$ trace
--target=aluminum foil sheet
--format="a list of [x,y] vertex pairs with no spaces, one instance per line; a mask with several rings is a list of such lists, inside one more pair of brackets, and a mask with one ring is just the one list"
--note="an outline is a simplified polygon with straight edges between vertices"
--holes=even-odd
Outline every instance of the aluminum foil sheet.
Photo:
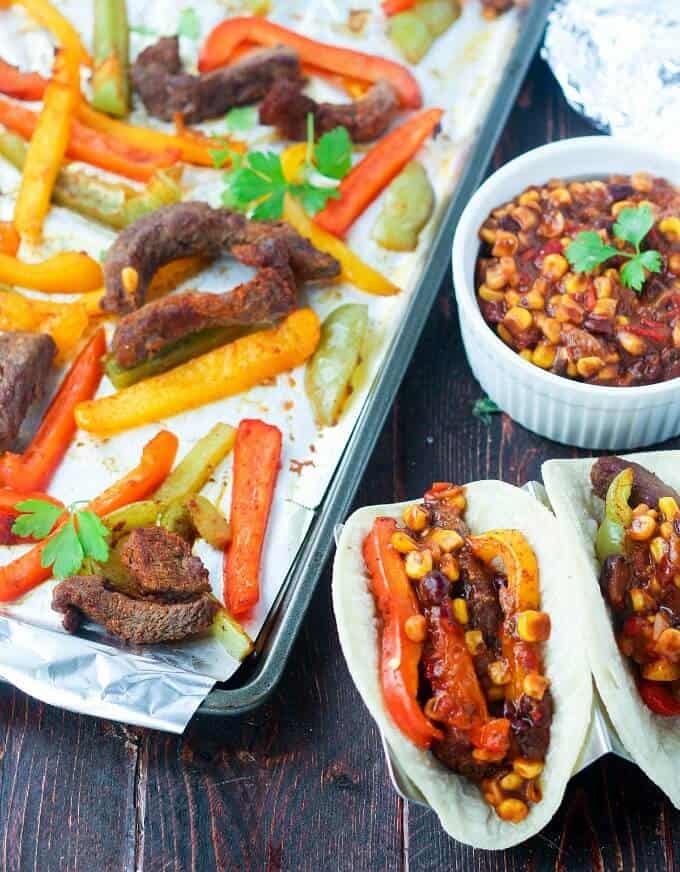
[[680,1],[672,0],[558,0],[550,17],[542,55],[551,67],[570,105],[600,128],[610,133],[669,150],[676,147],[676,138],[680,125]]

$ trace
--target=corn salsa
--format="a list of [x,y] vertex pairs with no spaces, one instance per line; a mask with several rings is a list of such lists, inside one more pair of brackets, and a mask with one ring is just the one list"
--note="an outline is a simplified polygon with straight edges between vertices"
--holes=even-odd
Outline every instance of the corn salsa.
[[[618,175],[586,181],[552,179],[542,186],[531,186],[513,200],[493,210],[480,229],[481,248],[477,263],[475,283],[480,310],[488,324],[509,347],[534,365],[558,375],[592,384],[616,386],[639,386],[668,380],[680,376],[680,190],[665,179],[639,172],[629,176]],[[565,253],[570,244],[581,231],[596,231],[606,244],[628,253],[631,247],[615,235],[612,228],[622,210],[645,204],[653,211],[654,224],[641,247],[660,252],[662,265],[659,273],[648,273],[640,294],[623,283],[621,271],[627,259],[615,256],[589,273],[574,272]]]

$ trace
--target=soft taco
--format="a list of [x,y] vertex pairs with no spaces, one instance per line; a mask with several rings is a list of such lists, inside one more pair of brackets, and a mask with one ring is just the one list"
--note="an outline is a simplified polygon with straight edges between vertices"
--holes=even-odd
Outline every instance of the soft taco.
[[543,466],[543,477],[553,508],[562,526],[565,542],[578,564],[579,594],[588,612],[582,631],[597,688],[620,739],[635,762],[665,792],[676,807],[680,807],[680,539],[680,453],[671,451],[573,461],[550,461]]
[[342,649],[359,692],[402,769],[427,800],[450,836],[475,847],[498,850],[517,844],[541,830],[557,810],[580,753],[591,717],[592,685],[587,659],[576,630],[583,622],[568,558],[562,549],[555,517],[531,496],[501,481],[482,481],[459,487],[446,483],[434,484],[421,501],[362,508],[349,518],[339,539],[333,574],[333,601]]

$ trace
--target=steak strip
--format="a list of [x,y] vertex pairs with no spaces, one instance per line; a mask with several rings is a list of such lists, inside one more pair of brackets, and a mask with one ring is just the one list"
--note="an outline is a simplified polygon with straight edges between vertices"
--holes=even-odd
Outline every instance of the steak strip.
[[284,139],[305,140],[307,136],[307,116],[311,113],[314,118],[314,132],[317,137],[339,126],[346,128],[352,141],[356,143],[368,142],[376,139],[383,134],[399,110],[399,100],[393,87],[387,81],[381,81],[372,86],[362,99],[344,104],[319,103],[302,93],[302,82],[289,79],[279,79],[273,86],[260,106],[259,117],[260,123],[275,126]]
[[[133,223],[120,233],[109,251],[104,265],[105,293],[101,306],[106,311],[123,314],[143,305],[149,283],[159,267],[176,259],[195,255],[213,258],[228,251],[241,262],[254,266],[267,266],[271,261],[271,249],[264,244],[269,240],[278,240],[285,248],[290,266],[297,280],[304,281],[335,278],[340,273],[340,265],[336,259],[319,251],[285,222],[265,222],[249,221],[244,215],[225,209],[214,209],[204,202],[182,202],[161,208]],[[134,291],[130,294],[126,291],[122,273],[125,268],[131,268],[136,275]]]
[[5,451],[12,447],[18,435],[24,419],[32,403],[42,396],[46,377],[56,353],[56,345],[49,335],[23,332],[9,332],[0,335],[0,451]]
[[177,36],[163,37],[140,53],[131,69],[131,78],[149,114],[165,121],[171,121],[180,113],[186,123],[195,123],[222,116],[232,107],[252,104],[263,98],[275,82],[283,80],[302,81],[298,55],[287,47],[268,48],[254,52],[235,64],[223,67],[203,75],[191,75],[183,72],[179,51],[179,42]]
[[295,279],[286,261],[277,267],[262,267],[253,279],[224,294],[204,293],[193,291],[173,295],[150,303],[122,318],[117,327],[112,340],[112,352],[119,365],[126,368],[133,367],[158,354],[168,345],[186,336],[212,327],[271,323],[295,310],[297,302]]
[[198,557],[192,555],[190,544],[180,536],[159,526],[144,528],[138,528],[132,531],[122,547],[120,555],[123,565],[127,567],[138,586],[141,594],[175,601],[190,598],[210,591],[209,577],[207,569]]
[[182,639],[206,630],[210,625],[219,607],[217,602],[205,593],[188,602],[168,604],[134,599],[107,587],[105,579],[100,576],[75,576],[58,583],[53,592],[52,608],[64,614],[64,626],[70,632],[77,631],[82,615],[103,626],[111,634],[127,642],[142,644],[149,644]]
[[639,464],[631,461],[627,461],[615,456],[599,457],[592,467],[590,477],[594,493],[605,500],[609,485],[618,473],[627,468],[632,468],[634,473],[633,487],[630,501],[633,506],[643,503],[647,504],[650,508],[656,508],[661,497],[673,497],[680,505],[680,495],[656,475]]

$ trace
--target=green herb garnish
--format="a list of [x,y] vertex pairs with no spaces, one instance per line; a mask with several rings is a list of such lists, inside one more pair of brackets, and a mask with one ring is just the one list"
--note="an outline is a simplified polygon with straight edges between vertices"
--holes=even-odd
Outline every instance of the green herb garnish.
[[142,36],[158,36],[158,31],[152,28],[141,25],[130,25],[129,28],[130,32],[135,33]]
[[337,127],[321,136],[314,150],[315,163],[318,170],[321,174],[332,179],[341,180],[350,171],[352,164],[352,142],[345,127]]
[[201,27],[199,15],[193,7],[186,7],[181,10],[178,22],[177,31],[177,35],[193,40],[199,40],[201,33]]
[[227,114],[225,119],[227,128],[230,132],[235,131],[243,132],[251,130],[257,124],[258,114],[256,108],[252,106],[234,107]]
[[640,293],[649,272],[657,273],[661,271],[662,261],[660,253],[654,250],[641,251],[640,247],[645,237],[654,226],[654,216],[648,204],[633,208],[629,207],[622,209],[613,228],[614,235],[619,239],[633,246],[635,250],[634,254],[606,244],[596,231],[586,231],[579,233],[568,246],[565,252],[567,259],[576,272],[590,272],[613,257],[624,257],[627,261],[621,270],[621,280],[624,285]]
[[77,502],[64,509],[44,500],[38,499],[29,499],[17,504],[16,509],[21,513],[16,519],[12,527],[12,532],[19,537],[31,537],[37,540],[43,540],[51,534],[59,520],[67,513],[68,519],[64,525],[46,544],[41,556],[41,564],[45,569],[51,566],[55,578],[62,579],[74,574],[80,569],[84,559],[90,557],[104,563],[109,557],[108,537],[110,532],[97,515],[89,510],[76,510]]
[[487,425],[491,423],[491,415],[499,413],[502,411],[493,400],[488,397],[482,397],[474,403],[472,411],[473,415]]

